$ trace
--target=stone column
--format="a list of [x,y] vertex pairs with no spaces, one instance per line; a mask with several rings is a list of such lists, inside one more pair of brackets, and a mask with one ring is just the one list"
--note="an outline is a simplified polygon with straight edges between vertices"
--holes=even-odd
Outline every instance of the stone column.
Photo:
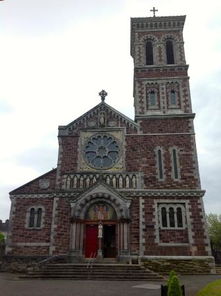
[[129,219],[121,219],[119,224],[118,225],[118,235],[119,239],[118,242],[119,252],[119,256],[120,260],[124,261],[124,260],[128,261],[127,260],[129,257],[129,221],[130,223]]
[[70,239],[70,250],[71,260],[74,262],[79,261],[82,259],[83,253],[83,235],[84,225],[82,220],[78,219],[73,219],[71,220]]

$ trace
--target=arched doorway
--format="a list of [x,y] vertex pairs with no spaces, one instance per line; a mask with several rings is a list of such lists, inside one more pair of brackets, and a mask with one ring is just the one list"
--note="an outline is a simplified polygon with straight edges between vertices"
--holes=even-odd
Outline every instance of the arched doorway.
[[95,202],[89,207],[86,213],[85,218],[85,229],[84,250],[86,258],[90,258],[99,256],[105,258],[112,258],[116,257],[117,253],[116,251],[117,247],[117,217],[116,212],[112,206],[106,202]]
[[[96,253],[98,258],[102,257],[111,258],[116,257],[121,261],[125,261],[129,256],[130,250],[129,246],[130,236],[129,226],[130,220],[130,213],[129,208],[131,203],[131,199],[124,198],[107,185],[101,184],[97,184],[96,186],[84,193],[74,200],[71,201],[71,214],[70,237],[70,255],[74,263],[82,260],[85,258],[96,257]],[[102,225],[102,237],[99,237],[99,225]]]

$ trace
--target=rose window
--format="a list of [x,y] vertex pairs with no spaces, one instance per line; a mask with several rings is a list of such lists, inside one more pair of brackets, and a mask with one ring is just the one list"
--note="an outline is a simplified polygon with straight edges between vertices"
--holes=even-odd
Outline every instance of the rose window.
[[91,167],[101,169],[106,169],[111,167],[118,161],[119,157],[119,151],[120,151],[118,142],[117,141],[113,136],[105,134],[99,134],[94,136],[93,136],[88,140],[86,145],[85,146],[85,158],[87,162]]

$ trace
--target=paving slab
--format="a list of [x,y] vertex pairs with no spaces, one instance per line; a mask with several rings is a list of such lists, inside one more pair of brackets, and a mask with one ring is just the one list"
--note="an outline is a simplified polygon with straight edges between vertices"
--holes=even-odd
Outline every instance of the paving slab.
[[[125,296],[160,296],[160,285],[166,282],[126,281],[92,281],[84,280],[86,281],[72,280],[45,280],[35,279],[27,280],[19,279],[18,274],[0,273],[0,296]],[[193,275],[191,276],[180,276],[181,282],[185,285],[186,291],[186,296],[195,296],[196,292],[208,283],[221,278],[221,275]]]

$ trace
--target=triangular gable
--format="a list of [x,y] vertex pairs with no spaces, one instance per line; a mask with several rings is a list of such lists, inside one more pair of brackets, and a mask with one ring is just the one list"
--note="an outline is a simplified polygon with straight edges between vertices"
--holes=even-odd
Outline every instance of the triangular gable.
[[[59,126],[59,135],[70,135],[76,131],[83,128],[97,128],[106,127],[110,128],[119,127],[126,127],[128,131],[137,133],[138,128],[138,124],[132,120],[104,102],[101,102],[93,108],[88,111],[78,118],[65,126]],[[101,116],[105,117],[104,118],[101,124]]]

